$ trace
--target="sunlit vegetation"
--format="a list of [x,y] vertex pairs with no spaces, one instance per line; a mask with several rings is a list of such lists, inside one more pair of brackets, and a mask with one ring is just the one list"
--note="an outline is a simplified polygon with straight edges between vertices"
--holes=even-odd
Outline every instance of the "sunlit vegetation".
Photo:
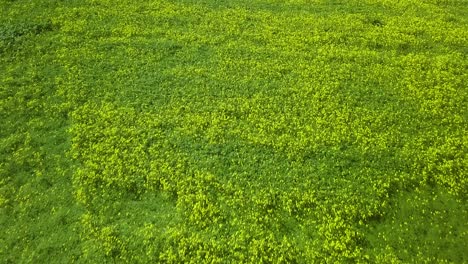
[[466,0],[254,0],[52,1],[0,0],[0,263],[420,263],[467,263],[468,232],[467,183],[468,150],[468,4]]

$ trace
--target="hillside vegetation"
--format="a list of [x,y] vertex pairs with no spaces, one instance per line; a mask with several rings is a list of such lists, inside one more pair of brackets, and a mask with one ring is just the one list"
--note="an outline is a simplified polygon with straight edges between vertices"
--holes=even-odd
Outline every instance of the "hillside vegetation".
[[464,0],[167,0],[138,1],[82,0],[58,1],[0,0],[0,263],[468,263],[468,178],[468,2]]

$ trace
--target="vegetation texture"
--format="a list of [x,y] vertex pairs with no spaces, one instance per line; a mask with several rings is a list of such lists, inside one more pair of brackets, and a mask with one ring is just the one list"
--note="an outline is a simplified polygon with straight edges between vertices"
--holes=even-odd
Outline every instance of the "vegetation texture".
[[468,185],[468,2],[464,0],[171,0],[134,1],[86,0],[54,1],[0,0],[0,263],[438,263],[468,263]]

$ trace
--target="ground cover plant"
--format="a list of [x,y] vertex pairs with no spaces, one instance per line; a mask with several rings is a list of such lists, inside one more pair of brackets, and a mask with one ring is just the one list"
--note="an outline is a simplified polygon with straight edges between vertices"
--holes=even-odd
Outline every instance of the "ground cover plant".
[[101,0],[55,1],[0,0],[0,263],[432,263],[468,263],[467,155],[468,7],[467,0],[292,0],[214,1],[210,0],[112,1]]

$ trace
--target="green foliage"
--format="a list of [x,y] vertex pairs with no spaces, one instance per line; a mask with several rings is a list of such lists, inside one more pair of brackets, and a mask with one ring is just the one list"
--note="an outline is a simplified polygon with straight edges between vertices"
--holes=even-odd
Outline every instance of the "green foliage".
[[464,246],[468,238],[466,219],[468,146],[467,128],[467,10],[465,1],[358,0],[344,1],[305,0],[211,1],[174,0],[156,1],[14,1],[0,0],[0,253],[3,262],[160,263],[462,263],[468,261]]

